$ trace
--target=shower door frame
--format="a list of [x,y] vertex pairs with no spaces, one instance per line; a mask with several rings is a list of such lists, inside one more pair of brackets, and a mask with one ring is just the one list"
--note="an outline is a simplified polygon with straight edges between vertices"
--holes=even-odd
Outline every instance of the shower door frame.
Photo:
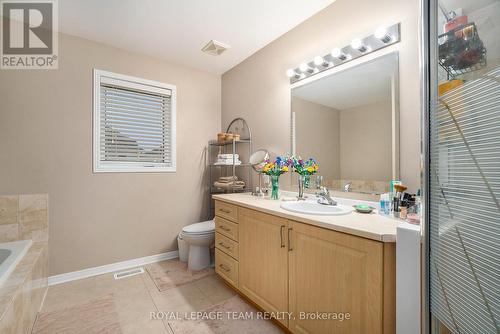
[[437,6],[438,0],[421,0],[421,84],[421,103],[422,107],[421,120],[422,129],[421,131],[422,169],[421,173],[422,205],[422,219],[421,230],[423,243],[422,270],[422,333],[431,334],[430,293],[430,195],[430,121],[431,101],[437,97],[437,84],[433,87],[432,83],[437,83],[438,78],[433,68],[437,68],[437,43],[434,43],[434,37],[438,35],[437,30]]

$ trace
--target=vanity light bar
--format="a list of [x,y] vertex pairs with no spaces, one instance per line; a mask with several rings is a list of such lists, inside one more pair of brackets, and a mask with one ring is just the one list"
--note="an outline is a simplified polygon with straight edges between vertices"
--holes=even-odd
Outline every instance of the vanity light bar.
[[312,61],[302,63],[297,69],[287,69],[286,74],[290,79],[291,84],[334,67],[358,58],[370,53],[377,51],[390,45],[400,42],[400,23],[387,27],[378,27],[373,34],[361,39],[357,38],[352,40],[349,46],[341,48],[334,47],[331,51],[331,53],[324,56],[316,56]]

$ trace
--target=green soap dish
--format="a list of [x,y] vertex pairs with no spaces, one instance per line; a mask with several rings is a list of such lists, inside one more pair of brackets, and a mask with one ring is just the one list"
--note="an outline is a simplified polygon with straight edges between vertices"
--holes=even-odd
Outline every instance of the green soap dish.
[[358,204],[353,206],[356,210],[356,211],[360,213],[364,213],[368,214],[372,212],[375,208],[371,206],[364,204]]

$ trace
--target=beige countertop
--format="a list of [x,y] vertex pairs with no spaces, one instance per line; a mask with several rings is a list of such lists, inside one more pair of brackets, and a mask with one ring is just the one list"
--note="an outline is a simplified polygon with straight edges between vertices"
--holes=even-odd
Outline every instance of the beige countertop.
[[[282,200],[272,200],[266,197],[262,198],[253,196],[248,193],[238,193],[236,194],[223,194],[213,195],[214,199],[237,205],[243,207],[260,211],[273,215],[292,220],[328,229],[346,233],[382,242],[396,242],[396,227],[403,223],[393,218],[382,216],[377,213],[367,214],[358,213],[354,211],[347,215],[333,216],[322,216],[296,213],[285,210],[280,207]],[[337,200],[342,201],[337,197],[333,198]]]

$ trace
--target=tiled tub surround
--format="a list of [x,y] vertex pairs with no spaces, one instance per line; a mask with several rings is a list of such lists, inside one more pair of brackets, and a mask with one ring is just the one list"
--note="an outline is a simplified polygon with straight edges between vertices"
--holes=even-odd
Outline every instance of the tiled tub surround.
[[0,196],[0,243],[22,240],[32,240],[33,244],[6,280],[0,287],[0,333],[5,334],[16,333],[30,333],[37,314],[42,304],[47,288],[48,266],[48,194],[31,194],[26,195]]
[[0,243],[19,240],[47,241],[48,239],[48,194],[29,194],[24,195],[0,196]]
[[29,240],[19,240],[15,241],[6,243],[0,243],[0,288],[26,254],[31,246],[33,241]]

